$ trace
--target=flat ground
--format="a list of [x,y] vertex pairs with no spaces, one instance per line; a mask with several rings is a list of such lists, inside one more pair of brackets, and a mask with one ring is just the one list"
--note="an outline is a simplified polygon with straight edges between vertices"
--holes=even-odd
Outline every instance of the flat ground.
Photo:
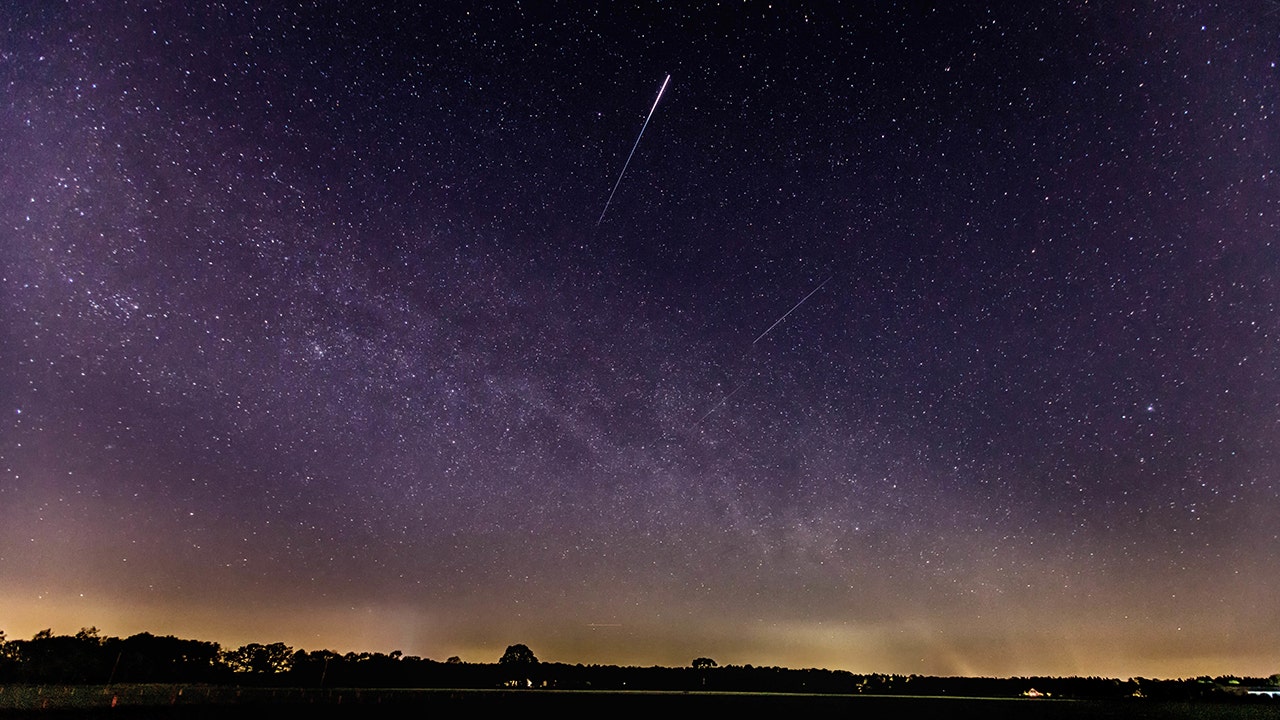
[[1280,720],[1280,702],[1203,703],[1172,703],[1137,699],[1113,701],[890,696],[721,693],[439,689],[332,689],[248,688],[184,685],[132,685],[124,686],[0,686],[0,713],[5,717],[54,717],[58,716],[132,718],[279,718],[282,709],[304,709],[309,718],[402,717],[409,713],[532,711],[569,715],[609,713],[625,708],[628,712],[676,715],[740,713],[745,715],[797,713],[808,716],[842,713],[862,719],[910,717],[1063,719],[1070,718],[1116,718],[1196,720]]

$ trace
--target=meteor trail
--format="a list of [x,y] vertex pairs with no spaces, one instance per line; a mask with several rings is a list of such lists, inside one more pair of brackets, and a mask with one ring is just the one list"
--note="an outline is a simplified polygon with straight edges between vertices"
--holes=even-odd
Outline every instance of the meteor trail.
[[600,226],[614,195],[616,192],[629,163],[637,148],[649,121],[653,114],[670,79],[670,75],[668,74],[661,87],[639,133],[628,157],[616,181],[601,213],[597,222],[597,228]]
[[771,325],[754,340],[752,344],[753,346],[762,339],[779,324],[783,322],[786,318],[826,284],[831,278],[830,276],[816,287]]
[[744,381],[726,395],[709,410],[702,415],[699,419],[689,426],[688,430],[694,429],[726,403],[729,399],[743,388],[748,383]]
[[[829,276],[780,317],[752,342],[752,349],[762,339],[812,296],[820,290],[831,280],[833,276]],[[748,384],[749,378],[739,384],[731,391],[720,399],[717,403],[704,413],[693,423],[686,430],[692,430],[700,425],[709,417],[715,413],[731,398]]]

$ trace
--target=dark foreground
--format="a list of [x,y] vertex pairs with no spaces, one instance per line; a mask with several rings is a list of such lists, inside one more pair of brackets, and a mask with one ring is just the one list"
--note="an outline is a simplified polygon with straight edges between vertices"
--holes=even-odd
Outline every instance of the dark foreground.
[[725,716],[730,713],[750,716],[800,713],[806,716],[844,715],[862,719],[917,717],[976,718],[1108,718],[1230,720],[1280,719],[1280,703],[1260,701],[1182,703],[1139,699],[1109,700],[1010,699],[985,698],[790,694],[520,690],[404,690],[338,689],[318,690],[156,685],[128,686],[0,686],[0,717],[233,718],[240,720],[302,714],[306,718],[394,718],[441,713],[497,713],[513,711],[533,716],[545,713],[571,717],[609,713]]

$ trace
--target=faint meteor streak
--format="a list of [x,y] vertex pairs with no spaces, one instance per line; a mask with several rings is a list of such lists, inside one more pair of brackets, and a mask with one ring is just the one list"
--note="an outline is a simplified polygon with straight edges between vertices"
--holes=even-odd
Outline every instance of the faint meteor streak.
[[[820,290],[834,277],[830,276],[802,298],[755,339],[752,343],[752,348],[805,302]],[[748,384],[749,378],[739,384],[731,391],[725,395],[714,405],[689,426],[686,430],[693,430],[703,423],[706,419],[715,413]]]
[[649,121],[651,118],[669,81],[671,76],[668,74],[661,87],[639,133],[628,157],[615,183],[597,222],[597,228],[601,224],[614,195],[618,188],[631,159],[637,148]]
[[817,292],[831,280],[831,275],[811,291],[779,318],[755,339],[752,344],[753,346],[766,336],[770,332],[813,295]]
[[726,403],[730,398],[746,386],[747,382],[745,380],[734,389],[723,397],[710,409],[689,426],[688,430],[694,429]]

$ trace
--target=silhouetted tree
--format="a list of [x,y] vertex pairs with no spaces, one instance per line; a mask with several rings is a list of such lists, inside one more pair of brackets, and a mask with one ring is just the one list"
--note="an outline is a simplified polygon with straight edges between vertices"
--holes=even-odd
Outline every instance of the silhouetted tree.
[[516,644],[507,647],[503,655],[499,660],[499,664],[506,666],[530,666],[535,665],[539,662],[530,648],[523,644]]
[[250,643],[225,654],[224,661],[233,671],[263,674],[271,674],[289,671],[293,657],[293,649],[281,642],[269,644]]
[[450,656],[446,661],[447,664],[460,664],[463,662],[459,656]]
[[293,656],[290,667],[290,675],[294,682],[305,687],[315,686],[322,687],[329,685],[334,678],[343,679],[343,657],[339,654],[330,650],[310,651],[298,650]]
[[111,678],[123,682],[148,682],[213,681],[219,669],[220,648],[217,643],[182,639],[171,636],[156,636],[149,633],[140,633],[124,639],[108,638],[102,642],[107,656],[116,659]]
[[515,644],[508,647],[499,661],[499,665],[502,669],[504,680],[509,684],[522,684],[526,686],[531,686],[538,664],[538,660],[530,648],[523,644]]
[[701,657],[693,660],[692,665],[693,668],[698,669],[712,668],[717,667],[717,663],[713,659],[705,657]]
[[51,629],[40,631],[29,641],[14,640],[6,644],[6,649],[18,664],[19,679],[26,682],[47,683],[71,683],[106,682],[109,678],[112,658],[108,659],[95,629],[84,628],[75,636],[53,636]]
[[10,683],[16,681],[19,665],[15,656],[15,649],[12,644],[7,642],[7,638],[4,632],[0,630],[0,684]]

